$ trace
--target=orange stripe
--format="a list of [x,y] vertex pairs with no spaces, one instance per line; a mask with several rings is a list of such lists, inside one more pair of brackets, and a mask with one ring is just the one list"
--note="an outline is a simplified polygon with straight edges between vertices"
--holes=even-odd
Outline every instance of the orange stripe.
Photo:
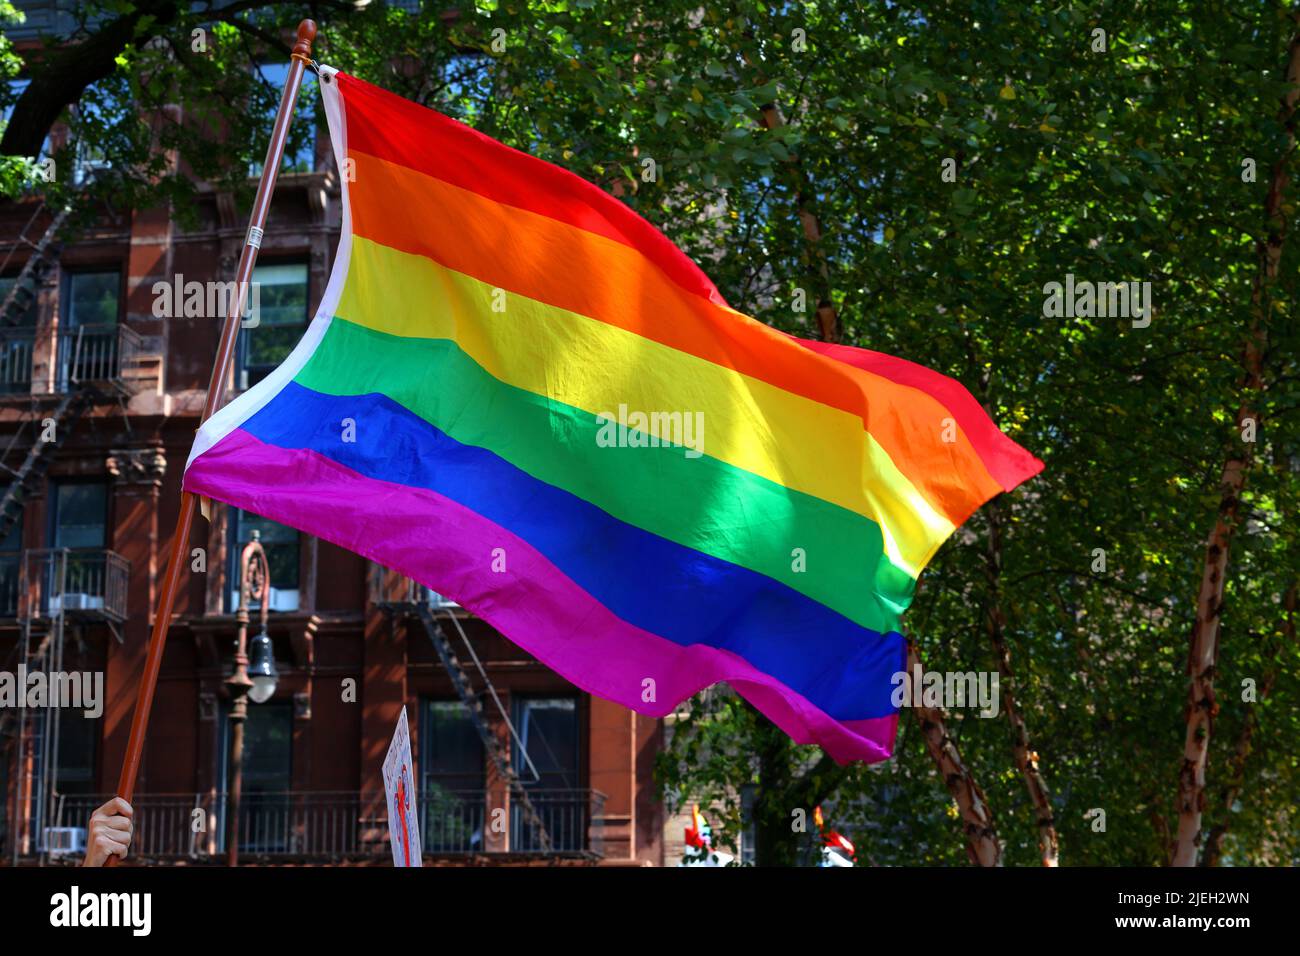
[[567,170],[511,148],[451,118],[345,74],[336,75],[346,112],[346,137],[349,148],[429,175],[507,205],[520,208],[608,237],[639,250],[683,288],[710,301],[727,305],[703,271],[659,230],[619,200]]
[[405,167],[350,149],[356,172],[350,190],[353,232],[389,248],[423,256],[503,290],[593,318],[854,415],[929,503],[957,525],[1000,489],[948,409],[927,394],[803,349],[783,334],[733,310],[688,293],[627,245],[541,215],[503,204]]

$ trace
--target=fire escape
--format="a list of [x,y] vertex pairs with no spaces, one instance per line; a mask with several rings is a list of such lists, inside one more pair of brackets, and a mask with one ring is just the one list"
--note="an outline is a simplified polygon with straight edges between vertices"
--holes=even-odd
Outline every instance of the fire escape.
[[[486,704],[489,700],[525,765],[535,778],[537,772],[490,678],[461,623],[462,608],[416,582],[376,567],[371,590],[372,602],[396,620],[418,621],[429,640],[471,722],[498,779],[505,788],[524,831],[521,841],[545,854],[555,850],[550,832],[514,765],[509,748],[492,729]],[[442,626],[444,621],[452,625],[477,675],[477,689],[452,640]]]
[[[36,306],[37,290],[58,264],[68,210],[55,210],[37,240],[27,235],[46,208],[39,206],[14,247],[29,250],[25,264],[0,304],[0,398],[11,410],[27,404],[0,458],[6,484],[0,503],[0,542],[6,539],[17,525],[31,496],[42,490],[49,467],[79,422],[95,405],[124,400],[130,393],[123,373],[139,355],[139,337],[126,326],[81,327],[64,336],[21,323]],[[107,626],[120,641],[119,625],[125,620],[129,566],[121,556],[107,549],[45,548],[0,554],[0,617],[18,621],[19,638],[2,669],[15,674],[62,673],[67,636],[80,642],[88,626]],[[60,708],[54,693],[48,693],[42,706],[6,708],[0,714],[0,764],[8,764],[14,797],[4,809],[6,849],[11,857],[56,851],[62,835],[46,825],[57,818]]]

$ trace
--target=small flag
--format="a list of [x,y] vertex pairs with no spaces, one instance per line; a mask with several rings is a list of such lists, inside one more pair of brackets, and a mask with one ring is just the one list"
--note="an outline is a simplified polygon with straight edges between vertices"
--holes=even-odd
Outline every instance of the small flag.
[[[823,852],[830,851],[837,854],[850,865],[856,860],[856,852],[854,844],[846,837],[826,825],[820,805],[815,808],[814,820],[822,842]],[[830,865],[842,865],[837,862]]]
[[706,850],[711,848],[711,831],[700,812],[698,805],[692,805],[692,825],[684,830],[684,840],[687,845],[697,849]]

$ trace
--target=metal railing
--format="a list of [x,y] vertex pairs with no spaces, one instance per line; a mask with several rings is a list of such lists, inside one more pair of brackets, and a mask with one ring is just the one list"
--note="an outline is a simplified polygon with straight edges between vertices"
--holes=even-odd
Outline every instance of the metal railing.
[[[143,857],[156,858],[198,858],[211,852],[208,845],[211,828],[211,809],[201,797],[182,795],[138,795],[132,802],[135,811],[132,852]],[[56,800],[50,829],[86,828],[92,812],[112,796],[100,795],[60,795]],[[37,855],[45,850],[47,830],[43,829],[33,842]]]
[[[603,836],[604,794],[595,790],[541,788],[529,786],[525,788],[533,808],[542,823],[551,842],[553,852],[570,853],[587,851],[602,856],[604,851]],[[510,848],[513,853],[540,853],[538,838],[517,807],[512,807]]]
[[19,618],[52,619],[61,615],[124,621],[127,615],[127,597],[130,562],[111,550],[57,548],[30,550],[23,553],[22,572],[18,582],[14,611]]
[[141,351],[141,339],[138,333],[125,325],[87,325],[61,331],[58,338],[55,387],[57,392],[63,393],[87,385],[122,387],[123,383],[123,370],[135,362]]
[[370,583],[370,602],[378,607],[403,608],[424,604],[433,609],[459,610],[461,606],[454,601],[411,579],[378,566],[372,575]]
[[19,329],[0,332],[0,395],[26,394],[31,392],[34,334],[31,329]]
[[485,825],[488,819],[487,793],[480,790],[447,790],[426,783],[423,791],[419,793],[421,846],[427,854],[459,854],[487,852],[485,841]]
[[[240,858],[249,862],[259,859],[387,859],[390,855],[386,814],[381,798],[377,805],[355,792],[253,791],[242,794],[240,805]],[[133,800],[136,821],[131,855],[144,859],[225,860],[226,793],[209,794],[140,794]],[[428,784],[418,800],[422,850],[431,857],[487,854],[544,855],[520,830],[525,828],[517,813],[511,813],[511,840],[485,841],[485,826],[494,819],[488,790],[446,790]],[[589,789],[553,790],[529,788],[530,796],[552,837],[551,854],[602,857],[604,793]],[[67,831],[85,828],[92,812],[112,795],[59,795],[49,825],[32,844],[32,856],[61,846],[80,845]]]
[[19,593],[22,558],[20,552],[0,552],[0,619],[9,619],[16,618],[19,604]]

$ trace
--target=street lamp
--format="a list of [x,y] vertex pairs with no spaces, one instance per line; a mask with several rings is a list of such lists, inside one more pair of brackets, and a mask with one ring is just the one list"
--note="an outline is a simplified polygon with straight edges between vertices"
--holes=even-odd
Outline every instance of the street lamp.
[[263,624],[263,631],[252,640],[248,672],[252,685],[247,696],[255,703],[264,703],[274,694],[278,681],[278,674],[274,660],[272,643]]
[[[231,732],[226,830],[227,836],[227,866],[235,867],[238,860],[238,831],[242,776],[243,741],[248,699],[256,703],[265,702],[274,694],[278,679],[271,640],[266,632],[271,591],[269,566],[258,531],[254,530],[250,541],[241,552],[239,601],[236,614],[237,632],[233,673],[224,681],[231,698]],[[255,599],[259,602],[260,632],[253,640],[251,663],[247,653],[247,633],[249,621],[249,603]]]

